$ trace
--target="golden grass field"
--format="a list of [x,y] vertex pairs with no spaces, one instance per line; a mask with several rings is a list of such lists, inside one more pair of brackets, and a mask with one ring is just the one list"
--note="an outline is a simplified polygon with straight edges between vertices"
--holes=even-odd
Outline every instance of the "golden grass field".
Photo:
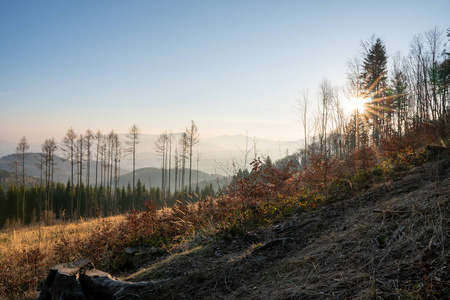
[[88,219],[82,219],[72,222],[60,222],[54,225],[46,226],[35,224],[28,226],[17,226],[17,228],[8,228],[0,232],[0,258],[11,253],[22,251],[28,247],[40,246],[41,250],[50,249],[54,247],[55,243],[59,241],[62,234],[66,237],[76,237],[82,239],[98,227],[100,222],[106,223],[112,225],[117,225],[125,220],[125,215],[119,215],[117,216],[107,217],[99,219],[98,218]]
[[[125,215],[91,219],[81,219],[71,222],[60,222],[54,225],[46,226],[35,224],[28,226],[11,226],[5,229],[0,232],[0,298],[10,297],[13,295],[18,298],[31,299],[36,299],[36,292],[39,282],[46,277],[47,272],[52,265],[63,262],[67,259],[72,259],[72,256],[80,255],[75,251],[71,251],[76,247],[66,247],[85,240],[101,226],[115,227],[125,220]],[[68,254],[60,249],[69,250]]]

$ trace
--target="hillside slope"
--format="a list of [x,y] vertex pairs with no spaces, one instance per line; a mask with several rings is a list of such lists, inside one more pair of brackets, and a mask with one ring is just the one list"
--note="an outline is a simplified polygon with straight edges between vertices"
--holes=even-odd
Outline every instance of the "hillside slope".
[[346,201],[329,204],[285,219],[282,223],[237,237],[225,237],[213,239],[199,232],[196,239],[162,256],[142,255],[133,272],[120,277],[130,281],[155,280],[168,279],[140,291],[139,298],[164,299],[369,299],[429,298],[446,299],[450,298],[450,238],[450,161],[431,162],[399,174],[395,179],[373,187]]

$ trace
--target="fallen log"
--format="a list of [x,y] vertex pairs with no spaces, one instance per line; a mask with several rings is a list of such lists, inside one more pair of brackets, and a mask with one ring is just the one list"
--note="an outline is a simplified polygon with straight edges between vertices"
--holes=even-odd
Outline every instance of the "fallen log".
[[80,275],[80,282],[85,292],[89,297],[96,296],[100,297],[101,296],[105,296],[109,299],[116,299],[121,298],[125,295],[133,291],[133,294],[144,288],[148,289],[152,287],[156,282],[151,281],[147,282],[138,282],[136,283],[120,281],[112,278],[110,274],[102,271],[93,269],[94,270],[89,270],[83,274]]

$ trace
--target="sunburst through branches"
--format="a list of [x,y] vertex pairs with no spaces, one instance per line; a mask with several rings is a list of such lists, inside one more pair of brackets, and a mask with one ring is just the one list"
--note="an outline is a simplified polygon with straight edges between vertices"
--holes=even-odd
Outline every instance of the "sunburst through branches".
[[371,131],[372,135],[372,143],[376,144],[378,139],[377,135],[384,137],[391,135],[394,131],[392,124],[397,114],[397,109],[394,104],[395,100],[406,95],[407,94],[395,94],[386,86],[379,88],[378,84],[385,74],[383,73],[373,82],[367,90],[363,91],[358,91],[358,96],[349,99],[346,106],[348,111],[350,112],[358,123],[362,122],[365,129]]

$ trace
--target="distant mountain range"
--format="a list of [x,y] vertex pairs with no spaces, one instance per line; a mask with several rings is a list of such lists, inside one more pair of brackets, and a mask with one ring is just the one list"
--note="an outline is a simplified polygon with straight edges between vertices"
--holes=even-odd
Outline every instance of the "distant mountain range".
[[[54,165],[55,171],[53,176],[55,182],[67,183],[71,176],[71,169],[70,162],[64,160],[60,157],[55,155],[54,160]],[[25,163],[25,172],[27,176],[37,178],[39,179],[41,176],[41,171],[38,164],[39,153],[29,153],[26,158]],[[18,158],[14,155],[10,154],[0,158],[0,170],[2,170],[11,173],[15,171],[12,167],[12,163]],[[90,173],[91,183],[95,181],[95,161],[91,161],[91,171]],[[76,179],[76,165],[74,168],[74,176]],[[83,171],[85,173],[87,172],[84,169]],[[83,178],[86,178],[84,173]]]
[[[161,169],[157,168],[143,168],[136,170],[135,178],[136,182],[139,180],[147,187],[161,187],[162,182],[162,178]],[[207,185],[212,184],[215,189],[220,185],[222,185],[226,180],[223,176],[219,175],[214,175],[199,171],[198,174],[198,182],[200,189]],[[119,185],[127,184],[132,182],[132,171],[120,177]],[[170,173],[171,191],[174,191],[175,187],[175,171],[173,168]],[[193,188],[195,188],[197,183],[197,171],[192,169],[192,179],[191,183]],[[189,171],[187,168],[185,178],[185,185],[188,186],[189,180]],[[169,180],[169,174],[167,171],[166,177],[167,183]]]
[[[200,143],[195,147],[194,152],[193,166],[197,169],[197,149],[199,153],[199,170],[207,173],[214,174],[230,175],[226,169],[234,164],[238,168],[244,168],[245,154],[243,153],[248,152],[247,159],[247,168],[255,155],[254,147],[256,150],[256,155],[262,157],[270,156],[274,160],[278,159],[294,152],[301,148],[302,141],[277,141],[266,139],[256,139],[242,135],[235,135],[231,136],[222,136],[200,139]],[[136,167],[158,167],[162,164],[154,149],[154,144],[159,135],[148,135],[144,134],[140,136],[140,142],[137,146]],[[176,132],[173,136],[172,154],[175,154],[175,148],[181,134]],[[127,156],[123,160],[122,164],[124,168],[131,169],[131,157]],[[119,135],[121,141],[126,141],[125,135]]]
[[[221,136],[202,139],[200,136],[200,143],[194,148],[193,169],[197,170],[197,150],[199,153],[199,161],[198,168],[201,174],[212,174],[216,177],[219,175],[232,175],[232,171],[244,167],[245,157],[245,153],[247,153],[247,168],[255,155],[255,148],[257,156],[262,157],[270,156],[272,160],[276,160],[299,149],[302,145],[302,141],[294,141],[284,142],[265,139],[256,139],[242,135],[235,135],[231,136]],[[154,145],[159,135],[154,135],[142,134],[136,150],[136,169],[149,168],[154,168],[159,169],[161,165],[161,161],[154,149]],[[0,140],[0,155],[4,155],[0,159],[0,170],[10,171],[9,163],[14,160],[13,154],[17,144],[10,141]],[[55,181],[66,182],[70,177],[70,164],[59,157],[55,158],[57,172],[55,174]],[[35,158],[36,154],[29,154],[26,163],[27,175],[40,178],[40,170],[35,166],[36,160]],[[122,158],[121,167],[121,182],[127,182],[126,176],[132,169],[131,154]],[[172,156],[175,152],[176,145],[182,133],[175,133],[173,135]],[[30,151],[35,152],[40,152],[40,145],[30,145]],[[91,178],[95,178],[95,161],[91,163]],[[125,146],[126,134],[119,134],[119,138]],[[147,183],[149,178],[141,180]],[[157,180],[155,175],[155,185],[158,185]],[[174,168],[174,161],[170,167]],[[205,180],[199,178],[199,182]]]
[[[161,187],[162,179],[161,168],[141,168],[136,170],[135,178],[136,184],[139,179],[147,187]],[[210,184],[215,188],[225,183],[226,179],[220,175],[214,175],[199,171],[197,177],[197,170],[193,169],[191,182],[194,189],[198,183],[200,188]],[[13,172],[12,164],[16,159],[15,155],[8,155],[0,158],[0,183],[6,186],[10,183],[15,182]],[[54,182],[67,183],[71,176],[71,168],[70,163],[55,155],[55,165]],[[38,183],[41,175],[41,172],[37,165],[38,153],[30,153],[25,160],[26,175],[35,179],[31,180],[31,178],[27,179],[27,182]],[[127,170],[121,169],[119,175],[119,186],[126,186],[132,183],[132,172],[128,172]],[[95,161],[91,161],[90,183],[95,186]],[[170,173],[171,190],[174,191],[175,187],[175,171],[173,168]],[[187,186],[189,182],[189,169],[186,169],[185,184]],[[100,169],[98,172],[98,184],[100,184]],[[84,170],[83,183],[86,179],[86,170]],[[74,181],[77,178],[75,166],[74,171]],[[169,181],[169,173],[167,172],[166,180]]]

